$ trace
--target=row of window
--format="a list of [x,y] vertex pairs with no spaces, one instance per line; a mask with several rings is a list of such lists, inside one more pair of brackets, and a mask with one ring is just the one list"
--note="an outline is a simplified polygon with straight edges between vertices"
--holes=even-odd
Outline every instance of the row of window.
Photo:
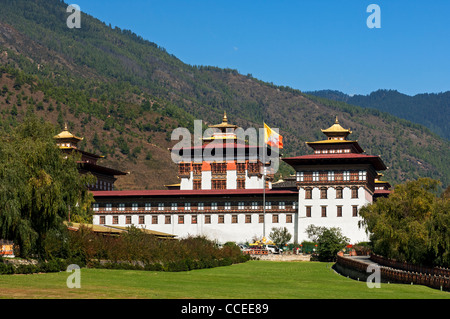
[[[227,179],[222,179],[214,180],[215,179],[211,180],[211,189],[215,190],[218,189],[227,189],[226,180]],[[237,178],[236,181],[237,185],[236,189],[245,189],[245,179],[243,178]],[[194,179],[193,182],[193,189],[196,190],[200,190],[201,188],[201,179]]]
[[[336,205],[336,212],[335,210],[336,216],[337,217],[343,217],[343,206],[338,205],[337,207]],[[326,206],[321,206],[321,217],[327,217],[328,211],[328,207]],[[358,215],[358,206],[356,205],[352,205],[352,215],[353,217],[357,217]],[[312,206],[305,206],[306,208],[306,217],[312,217]]]
[[100,180],[97,179],[96,183],[94,184],[88,184],[88,188],[92,190],[99,190],[110,191],[114,190],[114,186],[113,183],[108,182]]
[[[171,224],[173,215],[164,215],[164,224]],[[231,223],[235,224],[239,223],[239,218],[237,214],[233,214],[231,217]],[[191,215],[191,224],[198,224],[200,218],[196,215]],[[246,214],[244,221],[246,223],[253,223],[252,214]],[[217,215],[218,221],[217,219],[218,224],[225,224],[225,215]],[[182,215],[177,215],[178,224],[184,224],[186,216]],[[151,216],[151,224],[159,224],[159,219],[157,215],[153,215],[155,216]],[[272,223],[279,223],[279,214],[272,214]],[[211,215],[204,215],[204,224],[211,224]],[[106,225],[106,216],[99,216],[99,224]],[[292,214],[286,214],[286,223],[293,223]],[[132,224],[132,216],[128,215],[129,216],[125,216],[125,224]],[[119,216],[112,216],[112,224],[119,224]],[[138,224],[145,224],[145,216],[141,215],[138,219]],[[264,223],[264,215],[260,214],[258,217],[258,223]]]
[[[335,217],[343,217],[343,206],[336,206]],[[328,217],[328,206],[321,206],[321,217]],[[231,224],[239,223],[239,215],[235,214],[231,214]],[[352,217],[358,217],[358,205],[352,205]],[[164,215],[164,224],[172,224],[172,215]],[[225,215],[219,214],[217,219],[218,224],[225,224]],[[306,217],[311,218],[312,216],[312,206],[306,206]],[[191,215],[191,224],[197,224],[199,220],[199,215]],[[177,215],[178,224],[184,224],[186,216],[184,215]],[[204,220],[204,224],[211,224],[211,215],[203,215]],[[151,218],[151,224],[158,224],[159,220],[158,215],[153,215]],[[246,223],[251,223],[253,222],[251,214],[246,214],[244,221]],[[272,214],[272,223],[279,223],[279,214]],[[125,224],[132,224],[132,216],[128,214],[125,218]],[[138,218],[138,224],[145,224],[145,216],[141,214]],[[286,214],[286,223],[293,223],[292,214]],[[99,224],[106,224],[106,216],[99,216]],[[119,224],[119,216],[112,216],[112,224]],[[258,223],[264,223],[264,214],[258,214]]]
[[309,182],[330,181],[367,181],[367,170],[352,171],[346,170],[348,171],[316,171],[302,172],[304,171],[297,172],[297,182]]
[[[246,168],[249,174],[254,174],[260,173],[261,162],[250,162],[248,163],[236,163],[236,169],[237,173],[245,173]],[[223,162],[220,163],[214,162],[210,164],[211,166],[211,174],[225,174],[227,171],[227,163]],[[179,163],[179,175],[188,175],[191,170],[191,163]],[[202,163],[192,163],[192,170],[194,175],[200,174],[202,170]]]
[[[324,187],[320,189],[320,199],[328,199],[328,188]],[[343,188],[341,187],[337,187],[335,188],[336,192],[336,199],[342,199],[343,197]],[[312,192],[313,188],[308,187],[306,188],[305,189],[305,199],[312,199]],[[351,198],[353,198],[357,199],[358,197],[358,187],[351,187]]]
[[329,154],[339,153],[337,154],[344,153],[350,153],[350,149],[324,149],[322,150],[315,150],[314,154],[326,154],[331,153]]
[[[260,205],[262,206],[260,202],[255,202],[247,203],[243,202],[238,202],[236,206],[232,206],[232,202],[227,202],[221,203],[220,209],[231,210],[232,208],[241,210],[248,209],[259,209]],[[198,202],[196,208],[191,202],[186,202],[186,203],[179,205],[179,203],[170,203],[170,210],[175,211],[182,207],[185,211],[189,211],[192,209],[205,210],[205,206],[203,202]],[[276,204],[275,202],[273,206],[271,201],[266,201],[266,209],[275,209],[286,210],[286,202],[280,201]],[[165,203],[159,203],[155,206],[155,210],[162,211],[166,210]],[[210,202],[210,210],[219,210],[219,202]],[[152,203],[144,203],[144,207],[141,207],[146,211],[152,211]],[[117,211],[125,211],[126,208],[125,203],[119,203],[117,207]],[[139,203],[131,203],[131,211],[139,211]],[[106,203],[104,210],[108,211],[112,211],[112,203]],[[99,203],[93,203],[93,211],[99,211]],[[289,204],[292,205],[292,209],[296,209],[297,205],[296,201]]]

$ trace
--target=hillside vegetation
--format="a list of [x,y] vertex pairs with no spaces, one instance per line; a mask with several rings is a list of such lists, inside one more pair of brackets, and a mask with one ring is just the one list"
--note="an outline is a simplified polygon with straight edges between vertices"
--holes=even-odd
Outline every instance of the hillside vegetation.
[[[82,13],[81,29],[69,29],[66,25],[66,4],[56,0],[19,1],[3,1],[0,13],[0,118],[2,126],[15,126],[27,112],[32,112],[62,127],[67,120],[71,132],[85,137],[82,145],[84,149],[105,155],[104,163],[132,173],[119,179],[116,185],[120,188],[163,188],[165,184],[177,182],[176,167],[171,161],[167,148],[174,144],[170,139],[171,130],[179,126],[192,128],[194,119],[202,119],[206,124],[219,123],[225,110],[230,122],[244,127],[262,127],[263,120],[272,127],[278,127],[284,139],[283,157],[311,153],[305,142],[324,138],[320,130],[333,124],[335,116],[339,116],[340,123],[354,132],[350,137],[358,140],[368,154],[381,155],[389,168],[384,177],[393,184],[422,176],[441,180],[445,187],[450,181],[450,170],[448,163],[450,156],[449,142],[437,136],[425,127],[377,110],[352,106],[343,102],[308,95],[288,87],[275,86],[231,69],[222,69],[211,66],[192,66],[184,63],[156,44],[146,40],[130,31],[110,27],[91,16]],[[286,165],[281,165],[281,173],[288,174],[293,171]]]
[[412,96],[407,95],[394,90],[378,90],[366,95],[361,95],[357,94],[350,96],[339,91],[329,90],[320,90],[307,93],[325,98],[343,102],[354,105],[371,108],[390,113],[396,116],[425,126],[435,133],[444,138],[450,141],[450,127],[448,124],[450,121],[450,91],[438,93],[425,93]]

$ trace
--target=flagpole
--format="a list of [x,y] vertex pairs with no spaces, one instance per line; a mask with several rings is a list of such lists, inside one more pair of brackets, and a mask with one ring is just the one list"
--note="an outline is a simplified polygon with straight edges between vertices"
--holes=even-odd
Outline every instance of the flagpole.
[[266,204],[265,196],[266,184],[266,171],[265,162],[266,144],[265,138],[266,130],[264,126],[264,134],[263,153],[263,238],[265,238],[265,226]]
[[[265,223],[266,205],[265,195],[266,187],[266,176],[265,157],[265,150],[264,148],[263,150],[263,189],[263,239],[265,236]],[[267,146],[264,146],[265,149]]]

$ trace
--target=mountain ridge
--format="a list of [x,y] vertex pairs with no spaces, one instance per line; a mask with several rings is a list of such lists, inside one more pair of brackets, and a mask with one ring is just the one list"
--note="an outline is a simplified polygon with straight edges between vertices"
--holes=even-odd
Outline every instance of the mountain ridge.
[[[131,32],[109,27],[97,19],[82,13],[82,30],[70,30],[65,25],[65,4],[55,0],[30,2],[5,0],[0,16],[0,60],[3,74],[0,87],[6,85],[7,91],[0,99],[2,126],[14,125],[14,104],[20,117],[30,111],[61,126],[64,119],[69,117],[70,129],[85,138],[84,148],[105,154],[105,162],[133,172],[117,181],[118,188],[163,188],[165,184],[177,182],[176,167],[170,160],[170,154],[167,149],[176,142],[170,140],[171,131],[178,126],[192,128],[194,119],[202,119],[206,125],[220,123],[224,110],[228,115],[229,121],[242,127],[262,127],[263,120],[272,127],[278,127],[285,140],[284,157],[311,153],[305,142],[324,138],[320,130],[329,127],[337,115],[343,126],[353,129],[352,138],[358,140],[367,153],[381,156],[389,168],[384,177],[393,184],[421,176],[439,179],[447,186],[450,180],[450,171],[447,164],[449,157],[449,142],[438,137],[425,127],[371,108],[364,108],[306,94],[299,90],[267,83],[232,69],[221,69],[216,67],[187,65],[152,42],[143,39]],[[290,174],[293,170],[283,164],[280,173]],[[23,99],[21,105],[17,105],[18,96]],[[32,92],[42,92],[34,97]]]
[[325,90],[309,91],[304,93],[347,103],[349,104],[363,107],[374,108],[425,126],[435,133],[444,138],[450,141],[450,127],[448,124],[450,121],[450,91],[435,93],[420,93],[412,96],[400,92],[396,90],[379,89],[366,95],[359,94],[351,95],[335,90]]

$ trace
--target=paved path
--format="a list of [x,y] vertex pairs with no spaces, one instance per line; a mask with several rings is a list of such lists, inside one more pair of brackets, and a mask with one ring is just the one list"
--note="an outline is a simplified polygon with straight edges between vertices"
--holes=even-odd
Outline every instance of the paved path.
[[370,261],[370,256],[346,256],[344,257],[348,257],[352,259],[353,259],[369,264],[377,264],[377,263],[371,260]]

